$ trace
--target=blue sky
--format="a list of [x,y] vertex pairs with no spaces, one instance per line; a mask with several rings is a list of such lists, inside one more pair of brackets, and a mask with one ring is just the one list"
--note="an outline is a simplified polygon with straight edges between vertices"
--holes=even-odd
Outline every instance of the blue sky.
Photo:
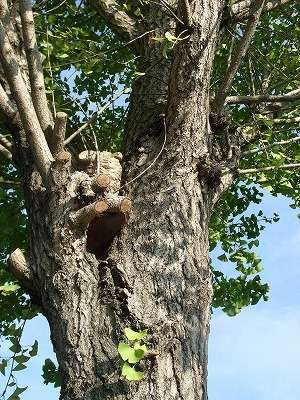
[[[211,327],[209,359],[209,400],[299,400],[300,347],[300,226],[297,211],[290,209],[288,200],[280,196],[276,198],[266,194],[260,207],[270,216],[275,212],[279,213],[281,218],[279,222],[268,226],[262,234],[259,251],[265,267],[262,277],[271,285],[270,300],[244,310],[237,316],[232,318],[219,311],[215,311],[212,318]],[[31,344],[37,338],[39,342],[39,355],[31,360],[26,370],[16,374],[20,386],[30,386],[20,397],[24,400],[30,400],[42,395],[44,400],[58,400],[59,391],[50,386],[43,385],[41,375],[41,366],[45,358],[53,358],[47,323],[44,318],[39,317],[28,322],[22,340],[24,344]],[[5,380],[0,377],[0,392],[3,387]]]

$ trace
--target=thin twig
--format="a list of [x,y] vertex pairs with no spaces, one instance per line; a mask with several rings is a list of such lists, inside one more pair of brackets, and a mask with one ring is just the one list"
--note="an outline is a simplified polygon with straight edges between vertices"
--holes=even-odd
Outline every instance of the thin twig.
[[299,123],[300,121],[300,117],[295,117],[291,118],[278,118],[272,119],[273,124],[288,124]]
[[[17,352],[16,350],[13,355],[12,360],[10,371],[5,387],[1,395],[1,397],[5,397],[3,396],[5,395],[10,382],[11,378],[13,375],[12,373],[13,371],[15,359]],[[18,338],[17,344],[20,345],[20,342],[24,329],[27,319],[27,316],[24,320],[23,325],[22,323],[20,334]]]
[[244,34],[238,44],[235,52],[232,58],[229,66],[225,74],[224,80],[222,82],[218,92],[216,95],[213,107],[215,113],[218,114],[222,113],[226,97],[230,90],[235,76],[248,49],[252,38],[255,32],[256,27],[258,23],[261,12],[264,6],[265,0],[253,0],[251,4],[251,14],[247,23]]
[[5,180],[1,180],[0,178],[0,187],[5,188],[20,188],[22,185],[23,184],[19,181]]
[[292,164],[276,165],[258,168],[242,169],[238,169],[238,173],[241,174],[255,174],[260,172],[264,172],[282,169],[294,169],[300,168],[300,163],[294,163]]
[[257,153],[265,151],[275,146],[285,145],[288,144],[292,143],[297,142],[300,140],[300,136],[299,136],[286,140],[274,142],[270,144],[264,146],[249,150],[243,152],[242,155],[256,154]]
[[226,97],[225,103],[228,104],[245,104],[256,103],[265,102],[269,103],[274,102],[287,102],[291,101],[298,100],[300,99],[300,90],[299,93],[296,93],[291,95],[287,93],[288,94],[278,95],[265,95],[243,96],[230,96]]
[[102,107],[93,114],[89,120],[85,123],[71,135],[65,140],[64,144],[66,145],[68,144],[77,136],[84,130],[95,122],[98,116],[104,112],[111,104],[124,94],[129,92],[128,88],[125,89],[119,92],[108,102]]

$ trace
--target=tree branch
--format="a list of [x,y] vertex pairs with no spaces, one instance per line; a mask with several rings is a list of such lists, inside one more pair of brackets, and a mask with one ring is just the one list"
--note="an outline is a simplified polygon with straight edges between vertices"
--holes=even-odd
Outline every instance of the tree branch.
[[35,159],[36,165],[45,183],[51,163],[53,159],[37,117],[32,101],[23,79],[21,73],[17,60],[7,36],[1,19],[0,24],[0,50],[1,62],[12,93],[17,106],[22,124]]
[[291,101],[298,100],[300,99],[300,89],[296,89],[294,94],[289,94],[289,93],[281,95],[266,95],[244,96],[232,96],[226,97],[225,103],[228,104],[247,104],[265,102],[269,103],[274,102],[287,102]]
[[33,280],[32,273],[28,265],[24,255],[22,251],[18,248],[12,253],[11,254],[8,259],[8,268],[9,270],[16,279],[26,288],[30,290],[34,289],[33,288]]
[[5,147],[1,144],[0,145],[0,152],[3,156],[9,160],[12,160],[12,153]]
[[257,153],[265,151],[275,146],[290,144],[296,142],[297,142],[300,140],[300,136],[298,136],[287,140],[274,142],[270,144],[260,147],[242,152],[242,155],[256,154]]
[[[245,19],[248,19],[251,14],[250,5],[251,7],[251,0],[243,0],[241,1],[236,2],[238,3],[233,4],[231,9],[233,22],[239,22]],[[262,13],[267,12],[282,6],[286,4],[292,0],[267,0],[263,8]]]
[[0,83],[0,109],[1,111],[8,120],[12,121],[12,122],[16,120],[17,121],[19,117],[17,112],[11,103],[4,89]]
[[291,118],[277,118],[270,120],[275,124],[286,124],[299,123],[300,121],[300,117],[295,117]]
[[88,2],[94,10],[95,9],[99,14],[108,24],[112,30],[120,36],[123,40],[128,41],[132,40],[140,34],[136,21],[123,11],[119,10],[119,4],[114,0],[88,0]]
[[292,164],[287,164],[274,166],[270,166],[258,168],[242,169],[238,169],[238,173],[241,174],[255,174],[260,172],[264,172],[282,169],[293,169],[300,168],[300,163],[296,163]]
[[48,142],[49,142],[49,146],[51,150],[54,157],[63,150],[64,146],[65,137],[67,120],[68,117],[66,113],[62,112],[58,112],[56,115],[54,128],[52,137],[50,135]]
[[19,181],[3,180],[0,179],[0,187],[5,188],[18,188],[22,187],[22,183]]
[[22,29],[28,67],[31,90],[31,96],[35,110],[42,129],[45,132],[51,132],[53,124],[52,117],[48,105],[44,83],[43,69],[42,64],[41,55],[38,49],[36,38],[34,21],[32,9],[32,0],[19,0],[20,13],[22,24]]
[[11,151],[12,149],[12,144],[4,135],[0,134],[0,144],[6,148],[7,150]]
[[72,134],[64,141],[64,145],[65,145],[69,144],[72,140],[84,130],[94,123],[99,115],[103,113],[110,105],[122,95],[128,92],[128,89],[124,89],[116,94],[113,98],[97,111],[91,116],[91,118],[78,129]]
[[215,100],[213,106],[213,112],[217,114],[221,114],[222,112],[226,97],[228,94],[231,88],[233,80],[242,61],[249,47],[251,40],[253,36],[266,0],[252,0],[250,8],[250,13],[243,37],[240,40],[238,44],[235,52],[232,57],[230,64],[227,70],[223,81],[220,86],[219,91],[216,95]]

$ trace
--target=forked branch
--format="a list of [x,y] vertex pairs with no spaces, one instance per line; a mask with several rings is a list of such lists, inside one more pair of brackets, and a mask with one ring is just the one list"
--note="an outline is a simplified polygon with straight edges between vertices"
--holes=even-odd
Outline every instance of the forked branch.
[[119,4],[114,0],[89,0],[88,2],[103,18],[107,23],[112,30],[119,35],[122,39],[126,41],[131,41],[142,33],[138,29],[136,21],[127,14],[119,9]]
[[215,98],[213,106],[213,112],[217,114],[221,114],[222,112],[226,97],[230,90],[235,76],[248,49],[253,36],[261,14],[262,10],[264,6],[265,0],[252,0],[250,8],[250,13],[243,37],[240,40],[237,46],[236,50],[231,59],[230,65],[227,70],[223,81]]
[[[239,22],[243,20],[248,19],[251,14],[251,0],[241,0],[243,1],[239,1],[232,5],[232,18],[234,22]],[[262,12],[267,12],[282,6],[286,4],[292,0],[266,0],[265,4],[263,8]]]
[[45,183],[47,178],[50,166],[53,159],[36,114],[31,98],[24,81],[15,55],[6,33],[6,32],[1,19],[0,24],[0,49],[1,63],[9,84],[12,93],[17,106],[22,124],[25,131],[27,139],[31,148],[38,169]]

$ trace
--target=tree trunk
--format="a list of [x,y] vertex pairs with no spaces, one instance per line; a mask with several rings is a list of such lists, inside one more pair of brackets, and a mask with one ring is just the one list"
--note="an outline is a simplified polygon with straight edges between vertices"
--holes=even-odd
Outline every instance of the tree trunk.
[[[212,154],[209,118],[209,85],[223,2],[212,0],[201,0],[193,4],[194,26],[181,33],[186,39],[176,45],[171,60],[164,58],[158,45],[145,46],[139,69],[147,73],[135,82],[130,100],[130,108],[126,126],[124,149],[123,192],[133,200],[134,209],[120,235],[115,239],[107,257],[100,261],[86,249],[86,230],[76,227],[70,222],[69,215],[77,207],[76,174],[68,175],[66,166],[54,166],[52,172],[53,186],[51,194],[44,191],[33,173],[31,177],[31,190],[27,190],[27,205],[31,229],[31,262],[38,299],[50,325],[52,339],[62,377],[61,400],[129,399],[134,400],[203,400],[207,398],[207,349],[212,291],[208,252],[208,224],[213,205],[232,177],[211,181],[204,161]],[[157,357],[147,358],[143,365],[145,376],[141,382],[129,382],[120,376],[120,359],[116,350],[126,326],[135,329],[148,329],[147,343],[149,348],[158,352]],[[161,22],[161,32],[174,29],[174,23],[169,19]],[[141,173],[156,159],[153,166],[137,179]]]

